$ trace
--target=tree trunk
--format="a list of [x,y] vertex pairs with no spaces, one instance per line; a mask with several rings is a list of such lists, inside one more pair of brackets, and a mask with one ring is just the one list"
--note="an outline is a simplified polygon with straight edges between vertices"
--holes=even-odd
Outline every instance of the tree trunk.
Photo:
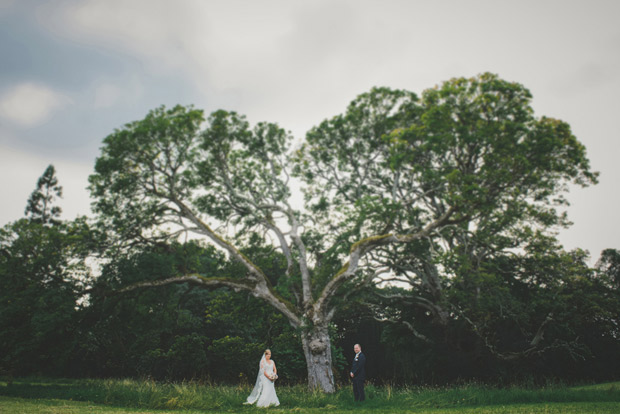
[[328,332],[327,326],[315,326],[304,332],[302,336],[302,343],[307,364],[309,389],[319,389],[327,393],[331,393],[335,392],[335,385],[332,367],[331,344]]

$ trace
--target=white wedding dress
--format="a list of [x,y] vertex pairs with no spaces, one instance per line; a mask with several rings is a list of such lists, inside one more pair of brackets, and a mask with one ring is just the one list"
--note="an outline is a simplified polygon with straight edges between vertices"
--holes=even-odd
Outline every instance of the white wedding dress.
[[259,365],[259,370],[255,387],[247,399],[246,404],[252,404],[256,403],[257,407],[279,406],[280,404],[279,400],[276,394],[274,382],[265,377],[265,373],[270,376],[274,375],[273,369],[274,365],[273,361],[267,362],[263,355]]

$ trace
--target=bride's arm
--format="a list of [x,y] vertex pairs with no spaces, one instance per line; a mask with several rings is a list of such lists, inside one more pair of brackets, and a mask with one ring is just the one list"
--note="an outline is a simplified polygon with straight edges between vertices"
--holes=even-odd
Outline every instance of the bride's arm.
[[277,371],[275,361],[273,361],[273,368],[274,374],[278,375],[277,374]]

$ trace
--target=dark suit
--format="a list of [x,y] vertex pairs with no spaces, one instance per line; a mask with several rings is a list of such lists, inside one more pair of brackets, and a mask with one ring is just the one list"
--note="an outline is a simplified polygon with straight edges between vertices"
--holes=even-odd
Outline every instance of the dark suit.
[[350,372],[354,375],[352,379],[353,385],[353,389],[355,401],[365,401],[364,385],[364,381],[366,376],[365,369],[366,358],[361,351],[354,359]]

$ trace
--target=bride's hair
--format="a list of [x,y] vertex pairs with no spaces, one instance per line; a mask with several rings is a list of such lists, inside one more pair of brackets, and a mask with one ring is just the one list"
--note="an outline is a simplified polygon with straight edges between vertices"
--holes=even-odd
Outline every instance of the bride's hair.
[[270,349],[266,349],[264,352],[265,356],[267,353],[271,353]]

